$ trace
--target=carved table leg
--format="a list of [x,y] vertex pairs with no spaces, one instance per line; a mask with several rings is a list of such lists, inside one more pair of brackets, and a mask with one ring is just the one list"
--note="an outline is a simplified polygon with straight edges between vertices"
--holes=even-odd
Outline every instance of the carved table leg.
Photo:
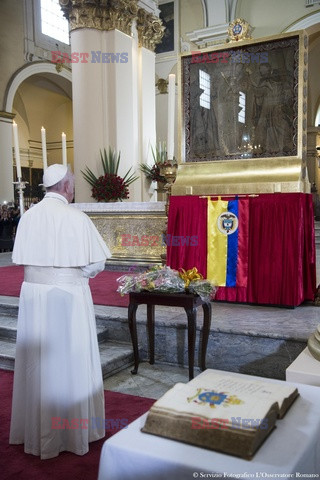
[[204,319],[203,322],[202,342],[201,357],[201,368],[203,372],[206,368],[205,364],[206,362],[206,354],[209,335],[210,331],[211,319],[212,312],[211,303],[209,302],[203,304]]
[[134,304],[130,303],[128,309],[128,320],[131,337],[133,349],[134,357],[134,369],[130,372],[133,374],[137,374],[139,362],[139,358],[138,343],[137,336],[136,317],[136,313],[138,306],[138,304]]
[[194,358],[195,350],[196,328],[196,307],[194,307],[189,309],[185,308],[188,320],[188,351],[189,373],[189,380],[193,379],[194,377]]
[[147,308],[147,327],[148,331],[149,347],[149,362],[152,366],[154,363],[154,343],[155,331],[154,320],[155,306],[153,305],[149,305],[148,303]]

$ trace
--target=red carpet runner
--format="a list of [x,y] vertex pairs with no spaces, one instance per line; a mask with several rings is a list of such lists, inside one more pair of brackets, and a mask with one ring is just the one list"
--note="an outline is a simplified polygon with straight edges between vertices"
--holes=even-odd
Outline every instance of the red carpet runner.
[[[25,454],[22,445],[8,445],[11,411],[13,372],[0,370],[0,475],[3,480],[48,480],[68,480],[72,479],[83,480],[97,480],[101,448],[105,440],[116,433],[117,429],[107,429],[106,438],[90,444],[90,449],[88,454],[81,456],[66,452],[61,453],[58,457],[47,460],[42,460],[32,455]],[[106,419],[126,419],[130,423],[148,410],[156,400],[118,393],[105,390],[105,405]]]
[[[129,302],[128,295],[122,296],[116,292],[118,285],[116,279],[125,274],[125,272],[109,271],[103,271],[93,279],[90,279],[90,286],[94,304],[99,305],[127,307]],[[20,293],[20,290],[24,275],[22,266],[8,266],[4,267],[0,267],[0,295],[5,296],[11,296],[18,297]]]

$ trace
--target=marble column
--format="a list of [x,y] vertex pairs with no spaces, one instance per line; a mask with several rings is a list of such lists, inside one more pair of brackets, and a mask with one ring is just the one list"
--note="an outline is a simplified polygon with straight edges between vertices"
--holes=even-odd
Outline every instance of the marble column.
[[320,144],[320,129],[317,127],[308,127],[307,136],[307,166],[309,179],[311,186],[311,192],[313,196],[314,211],[316,220],[320,220],[320,157],[318,156],[316,147]]
[[[97,0],[90,2],[83,0],[60,0],[61,7],[69,21],[71,32],[71,53],[80,60],[72,64],[74,145],[74,165],[76,180],[76,202],[85,202],[92,201],[90,187],[81,174],[86,165],[97,175],[102,174],[99,151],[110,146],[121,153],[119,174],[124,175],[131,166],[140,176],[139,165],[144,160],[144,145],[147,141],[147,135],[153,143],[155,136],[154,91],[155,87],[154,53],[141,53],[137,22],[139,11],[137,0]],[[130,201],[140,201],[146,197],[142,177],[130,186]],[[148,101],[150,112],[146,115],[141,115]],[[162,22],[157,18],[160,28]]]
[[320,165],[316,147],[319,145],[320,137],[320,127],[308,127],[307,134],[307,166],[308,170],[309,180],[314,189],[320,192],[320,178],[319,169]]
[[[140,8],[138,12],[137,25],[139,50],[138,51],[138,80],[140,96],[140,106],[139,110],[140,116],[140,124],[141,162],[153,165],[152,147],[155,150],[156,142],[156,128],[155,121],[156,115],[155,92],[155,47],[162,37],[164,29],[159,21],[159,18],[146,10]],[[157,200],[157,192],[150,192],[148,181],[143,177],[142,192],[142,196],[141,200],[145,201],[150,200]]]
[[0,166],[1,170],[0,179],[0,193],[1,191],[0,204],[6,202],[13,201],[14,197],[13,176],[12,130],[13,119],[15,115],[8,112],[0,111],[0,128],[1,162]]

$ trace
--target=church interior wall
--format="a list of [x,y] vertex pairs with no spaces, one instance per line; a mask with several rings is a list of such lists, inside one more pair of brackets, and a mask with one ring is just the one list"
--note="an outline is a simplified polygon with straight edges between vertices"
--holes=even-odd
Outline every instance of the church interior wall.
[[24,63],[24,15],[23,0],[5,0],[0,3],[0,66],[0,103],[1,107],[0,110],[4,110],[4,101],[6,89],[11,78],[19,68],[23,67]]
[[254,27],[253,37],[256,38],[273,35],[276,35],[285,31],[292,24],[298,20],[320,9],[318,5],[306,8],[305,1],[297,0],[267,0],[238,0],[236,8],[236,18],[244,18],[247,22]]
[[[320,144],[320,128],[318,124],[317,118],[319,118],[320,99],[320,84],[319,80],[320,64],[320,58],[319,54],[320,48],[320,24],[317,24],[310,29],[309,36],[309,50],[308,73],[308,112],[307,116],[308,124],[308,157],[307,159],[310,182],[314,190],[315,188],[319,196],[320,188],[320,178],[319,159],[316,153],[315,147]],[[318,219],[320,208],[318,198],[317,199],[314,206],[315,208],[315,214]]]
[[308,66],[309,64],[308,79],[308,126],[315,126],[315,121],[319,107],[320,93],[320,84],[319,80],[320,64],[320,23],[319,26],[319,31],[315,34],[310,35],[309,40],[309,59]]
[[203,3],[199,0],[181,0],[179,8],[180,28],[182,42],[187,40],[186,33],[197,29],[205,27],[205,15],[203,9]]

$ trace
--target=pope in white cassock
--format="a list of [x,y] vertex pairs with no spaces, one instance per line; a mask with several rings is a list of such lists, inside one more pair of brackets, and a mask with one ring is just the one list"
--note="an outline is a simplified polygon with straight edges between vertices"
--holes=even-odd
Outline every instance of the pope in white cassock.
[[86,454],[89,449],[88,443],[105,437],[104,391],[92,298],[88,283],[89,279],[104,269],[105,261],[111,255],[102,238],[87,215],[68,204],[74,198],[74,176],[64,165],[52,165],[44,173],[43,182],[47,192],[43,200],[25,213],[19,223],[12,258],[14,263],[24,265],[24,280],[20,294],[10,440],[10,444],[24,444],[24,452],[40,456],[42,460],[54,457],[64,450],[80,455]]

